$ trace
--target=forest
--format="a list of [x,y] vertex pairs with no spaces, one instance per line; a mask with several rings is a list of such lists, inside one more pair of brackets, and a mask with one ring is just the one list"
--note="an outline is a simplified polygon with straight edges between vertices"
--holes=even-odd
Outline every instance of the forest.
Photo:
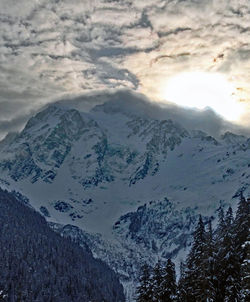
[[90,302],[121,302],[126,301],[123,292],[123,288],[114,272],[104,263],[100,260],[94,259],[90,251],[85,251],[75,242],[68,238],[64,238],[50,229],[45,220],[41,215],[36,212],[27,204],[27,200],[23,201],[18,194],[10,193],[0,189],[0,245],[1,249],[0,256],[0,301],[7,302],[79,302],[87,301]]
[[225,214],[221,206],[218,211],[218,223],[215,229],[213,229],[211,220],[204,224],[204,219],[200,216],[197,226],[193,234],[193,243],[185,262],[181,263],[180,268],[180,276],[177,283],[175,266],[171,259],[168,259],[166,263],[159,261],[153,268],[146,264],[142,268],[137,293],[136,302],[150,302],[154,301],[161,302],[250,302],[250,236],[249,232],[250,222],[250,198],[247,199],[241,194],[236,213],[234,218],[232,207],[229,207]]

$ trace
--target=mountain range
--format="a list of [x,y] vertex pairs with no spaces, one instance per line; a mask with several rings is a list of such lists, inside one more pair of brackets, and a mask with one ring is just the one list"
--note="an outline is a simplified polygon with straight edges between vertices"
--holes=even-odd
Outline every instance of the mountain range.
[[59,102],[48,106],[31,118],[20,133],[10,133],[0,144],[0,186],[22,196],[32,207],[43,215],[55,231],[65,236],[70,236],[83,245],[86,244],[96,258],[100,258],[116,271],[125,289],[128,301],[133,301],[135,285],[141,265],[145,262],[153,264],[159,259],[172,258],[177,264],[185,257],[191,245],[192,235],[198,216],[202,213],[205,222],[212,218],[216,224],[216,212],[220,206],[225,207],[229,205],[235,208],[241,192],[249,196],[250,158],[250,138],[230,132],[226,132],[215,137],[199,129],[187,129],[180,120],[157,118],[144,113],[150,111],[150,105],[140,99],[140,107],[131,94],[128,100],[121,99],[110,100],[94,107],[86,113],[70,102]]

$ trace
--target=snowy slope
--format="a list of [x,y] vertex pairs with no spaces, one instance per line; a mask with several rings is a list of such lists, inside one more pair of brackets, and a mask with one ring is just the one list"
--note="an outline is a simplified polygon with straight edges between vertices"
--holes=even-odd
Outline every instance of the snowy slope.
[[[33,207],[39,211],[51,222],[68,226],[67,233],[82,232],[94,254],[106,261],[119,273],[123,282],[129,290],[140,265],[144,260],[152,263],[159,257],[173,257],[177,261],[184,256],[190,244],[192,230],[200,213],[206,216],[216,216],[216,209],[221,205],[231,204],[236,205],[240,191],[249,194],[250,161],[250,139],[227,132],[218,140],[201,131],[189,131],[183,128],[180,123],[170,120],[160,120],[144,117],[118,102],[108,102],[103,105],[96,106],[91,112],[86,113],[59,103],[50,106],[31,119],[21,133],[8,136],[0,145],[0,186],[17,191],[28,197]],[[70,224],[80,229],[75,229]]]

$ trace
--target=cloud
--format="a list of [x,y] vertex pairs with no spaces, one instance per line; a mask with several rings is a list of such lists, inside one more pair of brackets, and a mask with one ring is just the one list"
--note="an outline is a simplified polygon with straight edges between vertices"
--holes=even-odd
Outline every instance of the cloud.
[[[248,67],[250,63],[250,9],[248,0],[224,0],[220,1],[208,0],[139,0],[135,1],[127,0],[33,0],[1,0],[0,7],[0,122],[8,111],[8,118],[13,121],[25,112],[36,110],[45,104],[66,95],[73,95],[106,89],[128,88],[144,93],[151,99],[163,100],[162,89],[170,77],[180,72],[196,70],[221,73],[238,88],[237,95],[238,99],[246,104],[246,118],[250,112],[249,104],[250,92],[249,84],[250,78]],[[6,102],[13,103],[9,107]]]
[[146,97],[145,95],[134,92],[136,91],[125,89],[115,89],[111,90],[105,90],[98,92],[94,92],[78,96],[77,98],[69,97],[58,101],[59,104],[75,108],[81,111],[89,111],[94,108],[95,111],[100,105],[103,111],[122,112],[126,114],[140,116],[143,118],[147,118],[161,120],[165,120],[170,119],[180,124],[189,131],[196,130],[201,130],[217,138],[227,131],[231,131],[237,134],[243,134],[250,137],[250,129],[226,121],[209,108],[203,110],[199,110],[184,108],[173,104],[154,102]]

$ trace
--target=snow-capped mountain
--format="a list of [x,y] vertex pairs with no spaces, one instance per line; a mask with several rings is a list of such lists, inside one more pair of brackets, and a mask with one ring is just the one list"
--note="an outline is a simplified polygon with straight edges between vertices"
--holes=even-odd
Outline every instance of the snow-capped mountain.
[[154,263],[159,257],[165,258],[172,257],[177,261],[185,255],[190,243],[192,231],[200,213],[206,217],[215,216],[219,206],[229,204],[236,205],[241,191],[249,195],[250,159],[250,138],[227,132],[217,139],[199,130],[188,130],[181,126],[181,121],[155,119],[131,109],[131,102],[124,104],[121,100],[100,104],[87,113],[61,103],[51,105],[31,118],[21,133],[8,135],[0,144],[0,185],[5,188],[19,192],[28,198],[32,206],[43,214],[55,229],[65,235],[75,236],[82,244],[86,243],[96,257],[100,257],[119,273],[122,281],[127,290],[128,301],[133,300],[129,289],[137,277],[138,270],[143,261]]

